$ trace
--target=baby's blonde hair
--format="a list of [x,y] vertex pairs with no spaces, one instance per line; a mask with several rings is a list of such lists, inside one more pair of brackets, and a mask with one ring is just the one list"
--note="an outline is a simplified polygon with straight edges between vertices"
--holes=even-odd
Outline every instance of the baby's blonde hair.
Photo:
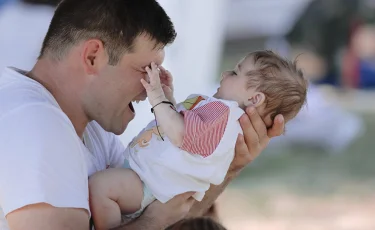
[[250,77],[248,83],[248,88],[254,88],[258,91],[264,93],[266,97],[265,102],[266,104],[264,116],[270,113],[272,121],[277,114],[282,114],[287,121],[295,117],[305,103],[307,95],[308,82],[304,77],[302,71],[297,68],[296,61],[292,62],[278,55],[271,51],[266,50],[264,51],[259,51],[253,52],[247,55],[246,58],[251,58],[255,67],[254,70],[245,73]]

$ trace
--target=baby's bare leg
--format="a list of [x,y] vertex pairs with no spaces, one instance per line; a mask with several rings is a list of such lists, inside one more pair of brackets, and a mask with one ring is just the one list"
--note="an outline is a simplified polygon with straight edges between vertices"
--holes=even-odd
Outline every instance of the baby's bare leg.
[[90,207],[96,230],[107,229],[118,227],[121,222],[121,213],[126,214],[134,213],[140,209],[143,196],[143,186],[141,180],[135,172],[129,169],[118,168],[116,169],[110,169],[99,172],[95,174],[89,179]]

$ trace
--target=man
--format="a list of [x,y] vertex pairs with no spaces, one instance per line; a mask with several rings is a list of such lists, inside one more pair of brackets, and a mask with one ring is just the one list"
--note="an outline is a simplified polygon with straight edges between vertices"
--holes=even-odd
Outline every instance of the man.
[[[169,17],[155,0],[64,0],[57,8],[44,41],[38,61],[30,72],[9,68],[5,69],[0,79],[0,222],[1,229],[56,230],[65,229],[84,230],[89,229],[88,177],[95,172],[110,167],[118,167],[122,165],[124,147],[115,135],[122,134],[135,115],[131,102],[135,100],[144,100],[146,95],[140,81],[145,75],[144,68],[154,62],[161,66],[164,58],[164,46],[173,42],[176,35]],[[198,216],[205,212],[232,179],[266,147],[270,137],[281,135],[284,127],[283,117],[279,115],[275,120],[275,125],[267,131],[265,125],[254,108],[249,108],[248,115],[240,119],[244,132],[244,136],[239,136],[236,148],[236,155],[224,183],[219,186],[212,186],[202,202],[196,203],[191,197],[192,193],[182,194],[164,205],[157,201],[151,204],[140,218],[130,224],[118,229],[160,229],[187,216]]]

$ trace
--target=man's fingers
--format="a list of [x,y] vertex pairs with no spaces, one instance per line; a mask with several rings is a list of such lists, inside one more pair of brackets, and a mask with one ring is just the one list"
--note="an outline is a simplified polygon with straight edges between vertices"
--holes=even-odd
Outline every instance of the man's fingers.
[[195,199],[192,197],[191,197],[187,199],[187,207],[188,209],[187,211],[188,213],[191,208],[195,203]]
[[245,153],[249,151],[245,142],[244,136],[241,134],[239,134],[236,142],[235,148],[235,152],[236,154],[240,154]]
[[275,117],[272,127],[268,130],[268,137],[272,138],[273,137],[279,136],[283,134],[285,126],[284,119],[284,117],[280,114]]
[[[249,146],[247,147],[256,145],[257,146],[259,142],[259,138],[247,114],[244,114],[240,119],[240,124],[243,131],[244,141],[244,142],[248,144],[246,145]],[[250,151],[249,148],[248,151]]]
[[181,194],[177,196],[175,197],[178,197],[180,200],[185,201],[183,200],[188,200],[189,198],[193,198],[191,197],[196,193],[194,192],[188,192]]
[[246,109],[246,112],[249,117],[251,123],[254,128],[256,133],[257,133],[259,142],[262,144],[263,142],[267,142],[268,143],[267,128],[263,120],[260,116],[258,112],[255,107],[250,107]]
[[247,145],[246,144],[244,137],[242,134],[239,134],[237,140],[235,147],[235,157],[231,164],[229,169],[228,172],[237,172],[244,167],[250,162],[254,159],[255,159],[257,155],[255,156],[254,157],[252,152],[258,152],[256,151],[252,151],[250,152]]
[[254,154],[251,151],[250,153],[245,139],[243,135],[241,134],[239,134],[237,140],[236,147],[236,153],[239,153],[243,159],[244,161],[249,162],[256,158],[258,155],[253,156],[252,154]]
[[187,213],[186,214],[188,213],[194,204],[195,203],[195,199],[192,197],[194,194],[194,192],[189,192],[181,195],[185,195],[182,198],[182,202],[184,203],[183,207],[183,211]]

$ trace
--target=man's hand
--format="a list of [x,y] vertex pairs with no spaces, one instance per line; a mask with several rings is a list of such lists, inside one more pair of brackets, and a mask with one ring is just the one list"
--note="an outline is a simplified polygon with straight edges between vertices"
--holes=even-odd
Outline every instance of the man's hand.
[[139,218],[127,225],[122,227],[116,228],[118,230],[127,230],[150,229],[164,229],[169,226],[184,218],[188,213],[195,201],[193,197],[192,199],[193,192],[189,192],[177,196],[170,200],[164,204],[156,200],[147,207],[145,211]]
[[193,192],[189,192],[177,196],[167,202],[167,203],[163,204],[158,201],[153,202],[146,210],[144,214],[146,216],[151,217],[159,223],[162,228],[164,228],[182,219],[187,215],[195,201],[193,197],[194,193]]
[[273,125],[268,131],[264,122],[254,107],[248,107],[245,114],[240,118],[240,122],[244,135],[239,135],[236,143],[235,150],[235,156],[233,161],[228,172],[230,174],[236,174],[242,169],[256,158],[267,146],[269,142],[272,137],[280,136],[284,131],[284,119],[282,115],[277,115],[274,120]]

